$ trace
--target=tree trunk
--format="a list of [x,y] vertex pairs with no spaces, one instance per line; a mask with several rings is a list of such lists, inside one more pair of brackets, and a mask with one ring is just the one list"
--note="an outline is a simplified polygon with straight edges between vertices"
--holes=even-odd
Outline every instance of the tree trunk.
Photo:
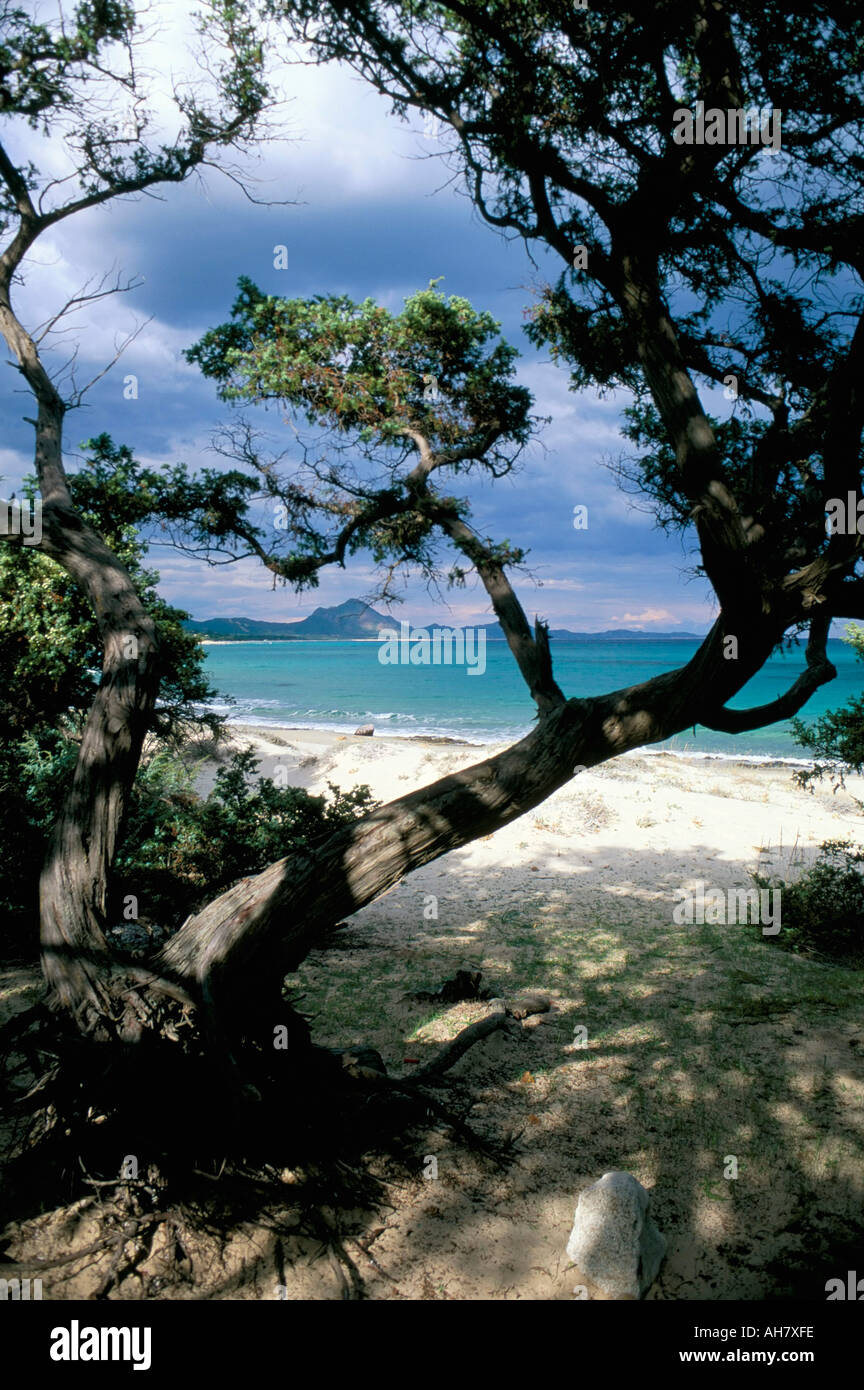
[[244,879],[187,921],[157,957],[156,968],[200,986],[204,981],[223,1005],[274,971],[296,969],[323,930],[366,905],[413,870],[520,817],[573,778],[575,772],[595,766],[630,749],[661,741],[697,723],[709,690],[712,703],[725,701],[757,671],[782,633],[775,619],[770,632],[763,624],[737,662],[722,660],[723,633],[719,623],[687,666],[642,684],[591,699],[570,699],[544,716],[529,735],[502,753],[399,798],[331,836],[321,848],[280,860],[253,878]]
[[128,797],[137,770],[146,729],[158,688],[155,629],[126,571],[97,534],[66,509],[47,507],[43,511],[44,550],[64,566],[92,601],[104,641],[102,679],[84,728],[72,781],[55,826],[40,881],[40,940],[43,969],[54,1001],[74,1014],[83,1030],[112,1034],[117,1024],[121,1034],[138,1026],[120,1018],[111,983],[112,958],[104,933],[108,883]]
[[[35,465],[41,494],[43,551],[64,568],[93,608],[103,643],[102,679],[84,729],[73,778],[58,819],[40,881],[40,939],[43,968],[53,1002],[72,1012],[83,1031],[111,1037],[139,1030],[142,1004],[127,997],[118,1005],[122,991],[104,933],[107,887],[127,800],[137,770],[146,729],[158,689],[155,628],[123,564],[73,507],[62,458],[63,425],[67,409],[41,359],[35,342],[13,312],[9,291],[17,257],[9,247],[0,263],[0,331],[13,352],[39,406],[35,426]],[[36,214],[23,187],[19,191],[24,212],[21,256],[32,238]]]

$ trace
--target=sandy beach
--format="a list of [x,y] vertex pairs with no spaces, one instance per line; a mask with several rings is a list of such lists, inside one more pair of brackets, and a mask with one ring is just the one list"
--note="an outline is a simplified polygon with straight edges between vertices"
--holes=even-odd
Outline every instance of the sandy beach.
[[[692,759],[641,751],[583,774],[519,821],[423,867],[359,912],[287,979],[321,1046],[377,1048],[391,1077],[407,1077],[464,1028],[496,1007],[489,997],[445,1005],[429,997],[460,969],[478,970],[491,997],[510,1003],[526,991],[540,991],[551,1007],[481,1041],[458,1060],[439,1093],[485,1140],[506,1150],[506,1162],[493,1163],[432,1112],[398,1157],[388,1143],[356,1159],[387,1197],[367,1211],[350,1204],[333,1215],[369,1299],[572,1300],[579,1297],[565,1250],[578,1194],[610,1169],[629,1171],[647,1188],[668,1252],[648,1300],[824,1299],[827,1280],[857,1267],[864,1231],[864,1037],[859,1013],[863,972],[796,955],[761,936],[759,925],[678,925],[672,909],[682,888],[750,888],[752,870],[794,879],[825,839],[864,838],[852,796],[822,787],[813,796],[793,785],[790,767]],[[268,1223],[241,1225],[224,1238],[201,1231],[185,1237],[195,1283],[171,1296],[216,1299],[342,1299],[345,1282],[317,1238],[303,1232],[304,1193],[318,1191],[301,1167],[283,1171],[278,1241]],[[254,747],[264,773],[320,791],[366,783],[384,801],[488,755],[489,749],[409,739],[345,736],[323,731],[236,725],[230,733],[236,747]],[[57,1285],[56,1297],[94,1297],[103,1271],[89,1258]],[[55,1239],[60,1212],[39,1216],[22,1228],[19,1248],[39,1252]],[[144,1297],[160,1258],[157,1250],[129,1280],[120,1297]],[[199,787],[211,785],[217,764],[197,762]],[[79,1243],[94,1239],[85,1221]]]
[[[726,886],[748,886],[751,868],[782,875],[810,862],[820,842],[864,833],[854,797],[864,800],[864,778],[849,778],[847,791],[832,792],[827,783],[811,793],[794,785],[790,764],[741,762],[639,750],[582,774],[520,820],[436,862],[425,871],[437,875],[451,863],[484,879],[498,865],[559,879],[577,873],[582,884],[602,878],[607,892],[655,893],[693,878]],[[260,760],[260,775],[281,778],[317,794],[326,792],[329,781],[344,789],[364,782],[383,803],[483,759],[507,746],[465,745],[414,738],[346,736],[326,731],[239,724],[229,726],[233,747],[252,747]],[[212,785],[216,764],[202,766],[198,784],[203,791]]]
[[[641,751],[582,774],[521,820],[425,866],[355,915],[328,948],[311,953],[295,977],[318,1040],[328,1046],[375,1046],[392,1074],[405,1074],[490,1008],[489,1003],[425,1004],[416,998],[464,968],[481,971],[484,984],[500,999],[539,989],[552,1001],[549,1013],[523,1021],[518,1038],[497,1033],[463,1057],[450,1075],[479,1132],[501,1141],[515,1135],[513,1160],[496,1171],[433,1121],[408,1176],[385,1156],[370,1160],[392,1202],[362,1272],[370,1298],[570,1299],[575,1296],[565,1248],[578,1192],[612,1168],[632,1172],[647,1188],[670,1249],[649,1299],[824,1298],[825,1280],[847,1265],[864,1234],[864,1039],[860,1019],[861,972],[800,957],[761,937],[758,925],[682,926],[672,922],[675,897],[684,888],[752,888],[751,871],[795,879],[825,839],[864,838],[862,820],[850,793],[796,788],[790,767],[692,759]],[[268,776],[281,764],[313,792],[365,782],[385,801],[488,755],[489,748],[235,725],[233,739],[256,749]],[[322,1261],[292,1266],[289,1297],[340,1297],[332,1271]],[[438,1179],[425,1181],[428,1156],[436,1157]],[[736,1158],[738,1180],[729,1180],[729,1156]],[[361,1220],[357,1232],[363,1250],[369,1234]],[[849,789],[864,797],[861,778]]]

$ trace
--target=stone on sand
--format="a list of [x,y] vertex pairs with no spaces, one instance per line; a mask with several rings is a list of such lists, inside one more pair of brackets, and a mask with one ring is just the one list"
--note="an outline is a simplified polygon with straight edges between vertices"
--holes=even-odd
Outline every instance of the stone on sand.
[[577,1268],[570,1271],[578,1287],[583,1285],[589,1298],[599,1300],[639,1300],[656,1277],[666,1251],[666,1241],[648,1214],[650,1195],[634,1176],[625,1172],[611,1171],[581,1193],[578,1200],[573,1227],[567,1245],[567,1255]]

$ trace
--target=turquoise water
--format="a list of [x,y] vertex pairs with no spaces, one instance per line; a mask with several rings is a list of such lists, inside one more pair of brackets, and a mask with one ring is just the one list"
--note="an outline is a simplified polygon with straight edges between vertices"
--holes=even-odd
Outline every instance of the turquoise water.
[[[486,672],[469,676],[466,666],[381,665],[378,642],[317,641],[275,642],[257,641],[206,645],[208,673],[216,689],[236,702],[215,701],[213,706],[236,721],[351,732],[361,723],[374,723],[377,734],[453,737],[483,744],[517,739],[531,729],[534,707],[505,642],[486,642]],[[642,642],[553,641],[554,672],[567,696],[590,696],[634,684],[685,664],[696,648],[692,642],[650,640]],[[793,742],[786,722],[734,737],[698,727],[655,747],[687,752],[733,756],[802,758],[804,752]],[[816,692],[802,714],[809,719],[861,693],[864,667],[846,643],[832,640],[828,648],[839,678]],[[736,708],[762,704],[784,692],[805,666],[803,647],[773,658],[732,703]]]

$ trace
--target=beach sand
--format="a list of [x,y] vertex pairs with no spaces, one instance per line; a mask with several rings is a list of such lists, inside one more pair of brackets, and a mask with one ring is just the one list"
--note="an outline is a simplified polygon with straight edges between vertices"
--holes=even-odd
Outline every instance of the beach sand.
[[[652,1194],[652,1213],[669,1246],[648,1300],[825,1300],[825,1282],[859,1266],[864,1239],[864,1041],[860,1007],[864,971],[794,955],[752,925],[676,925],[672,906],[683,888],[751,888],[751,870],[794,879],[825,839],[864,838],[864,822],[848,792],[799,790],[788,767],[683,758],[641,751],[586,772],[515,823],[426,865],[359,912],[288,979],[320,1045],[377,1048],[391,1076],[407,1076],[493,1005],[478,1000],[450,1005],[419,999],[463,968],[478,970],[493,997],[511,1001],[527,990],[543,992],[552,1008],[483,1039],[460,1059],[436,1094],[491,1144],[513,1143],[501,1165],[472,1149],[434,1112],[398,1157],[387,1144],[354,1160],[379,1181],[386,1199],[369,1207],[333,1205],[327,1219],[352,1263],[339,1269],[318,1238],[302,1234],[306,1172],[286,1169],[278,1225],[245,1223],[222,1237],[195,1230],[182,1238],[192,1269],[191,1282],[154,1295],[149,1279],[171,1277],[158,1251],[141,1261],[116,1296],[278,1300],[281,1280],[289,1299],[342,1299],[350,1283],[372,1300],[574,1300],[579,1294],[565,1251],[578,1194],[610,1169],[632,1172]],[[489,755],[490,748],[258,726],[232,726],[235,745],[255,748],[263,771],[318,792],[366,783],[380,800],[388,800]],[[111,1252],[58,1275],[53,1298],[94,1297]],[[20,1236],[21,1250],[67,1235],[62,1211],[37,1217]],[[216,764],[197,763],[199,786],[211,786]],[[850,789],[864,799],[861,778]]]
[[[295,978],[322,1044],[378,1047],[391,1074],[405,1074],[490,1008],[486,1003],[437,1005],[415,1001],[414,992],[435,989],[460,968],[480,969],[493,995],[510,999],[525,989],[542,990],[554,1003],[550,1013],[525,1020],[518,1037],[496,1034],[467,1053],[449,1075],[473,1103],[470,1120],[484,1136],[517,1136],[513,1162],[496,1171],[435,1122],[416,1154],[416,1177],[406,1182],[382,1156],[379,1167],[393,1205],[360,1272],[369,1298],[574,1299],[574,1277],[564,1252],[579,1191],[611,1168],[631,1171],[652,1193],[653,1212],[670,1248],[649,1299],[825,1298],[824,1284],[861,1244],[864,1189],[864,1074],[860,1002],[864,973],[803,959],[761,938],[759,926],[675,926],[672,905],[682,888],[751,888],[751,870],[794,880],[826,839],[864,837],[864,824],[850,793],[796,788],[790,767],[685,758],[641,751],[584,773],[515,823],[424,866],[353,917],[334,947],[312,953]],[[269,776],[280,763],[313,792],[364,783],[386,801],[490,755],[490,748],[247,726],[234,729],[235,739],[256,749]],[[299,1265],[289,1277],[290,1297],[339,1297],[338,1284],[322,1264],[316,1285]],[[359,1219],[360,1240],[382,1225]],[[429,1157],[436,1157],[438,1179],[424,1179]],[[862,778],[849,787],[864,799]]]
[[[811,793],[795,786],[789,764],[736,762],[640,750],[585,772],[521,819],[427,867],[426,872],[437,876],[450,861],[481,877],[497,866],[542,871],[555,877],[578,873],[581,884],[600,875],[610,889],[656,892],[665,884],[699,878],[717,887],[750,886],[748,871],[766,865],[782,877],[790,866],[810,862],[820,842],[864,833],[864,825],[853,798],[864,800],[864,778],[849,778],[847,791],[832,792],[827,783]],[[330,781],[344,790],[364,782],[383,803],[504,750],[507,745],[466,745],[415,738],[345,736],[328,731],[238,724],[229,726],[234,747],[252,747],[260,760],[259,775],[274,777],[281,766],[286,781],[320,795]],[[217,765],[210,763],[201,768],[198,784],[202,791],[211,786]]]

